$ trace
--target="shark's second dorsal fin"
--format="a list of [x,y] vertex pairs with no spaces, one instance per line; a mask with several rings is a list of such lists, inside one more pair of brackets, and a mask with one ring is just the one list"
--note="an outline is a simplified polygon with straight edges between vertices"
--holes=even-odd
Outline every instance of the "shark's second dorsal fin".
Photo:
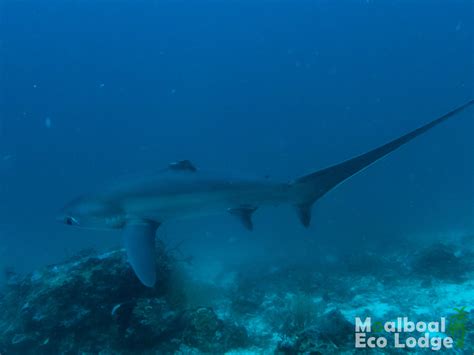
[[185,171],[196,172],[197,170],[190,160],[181,160],[179,161],[170,163],[168,167],[172,170],[179,171]]

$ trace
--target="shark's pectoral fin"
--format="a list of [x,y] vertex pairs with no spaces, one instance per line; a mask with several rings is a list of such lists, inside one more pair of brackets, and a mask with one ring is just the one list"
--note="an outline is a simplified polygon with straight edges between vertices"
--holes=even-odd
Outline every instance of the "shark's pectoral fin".
[[257,207],[247,206],[240,206],[242,207],[230,208],[229,207],[228,212],[233,215],[237,217],[242,223],[244,227],[248,230],[253,230],[252,214],[256,211]]
[[124,243],[128,258],[128,260],[139,280],[147,287],[153,287],[156,281],[156,270],[155,247],[155,234],[159,224],[152,221],[138,219],[128,221],[123,229],[123,233]]

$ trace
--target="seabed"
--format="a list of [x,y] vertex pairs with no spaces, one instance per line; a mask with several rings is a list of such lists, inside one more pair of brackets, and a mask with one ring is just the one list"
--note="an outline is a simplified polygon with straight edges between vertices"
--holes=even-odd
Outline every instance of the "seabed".
[[[453,349],[440,349],[443,353],[472,354],[474,350],[474,250],[466,238],[451,243],[434,243],[405,252],[392,250],[383,255],[362,251],[340,257],[326,257],[313,264],[303,263],[282,267],[268,266],[251,267],[251,271],[229,270],[215,278],[198,278],[193,272],[194,267],[183,262],[161,242],[157,248],[159,282],[154,289],[143,287],[135,277],[122,250],[101,254],[91,250],[85,251],[62,263],[46,267],[24,276],[9,273],[9,280],[0,297],[0,354],[154,354],[169,353],[192,354],[208,353],[247,354],[301,354],[374,354],[425,353],[430,349],[395,349],[389,336],[388,346],[382,349],[355,349],[355,319],[369,317],[378,324],[407,317],[414,321],[432,322],[446,316],[447,332],[429,336],[454,337]],[[378,327],[371,335],[390,336]]]

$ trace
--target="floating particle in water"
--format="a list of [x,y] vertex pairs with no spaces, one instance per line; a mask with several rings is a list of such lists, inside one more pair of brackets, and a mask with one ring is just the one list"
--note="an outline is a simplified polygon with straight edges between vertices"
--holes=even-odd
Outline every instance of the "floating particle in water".
[[105,86],[105,84],[104,83],[100,83],[99,86],[99,88],[104,88]]
[[51,117],[47,117],[45,120],[45,127],[49,129],[50,127],[51,129],[52,122],[50,118]]
[[171,89],[170,93],[173,95],[176,93],[176,89]]
[[332,76],[332,75],[336,75],[338,71],[337,67],[335,66],[333,66],[329,68],[328,73],[328,74]]
[[35,84],[34,83],[32,87],[35,89],[37,88],[37,85]]
[[462,21],[459,21],[457,24],[455,29],[457,32],[461,30],[462,26]]

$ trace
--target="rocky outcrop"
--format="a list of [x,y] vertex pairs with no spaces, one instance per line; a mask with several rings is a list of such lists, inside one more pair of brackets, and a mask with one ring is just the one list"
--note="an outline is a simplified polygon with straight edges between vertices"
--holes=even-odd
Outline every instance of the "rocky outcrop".
[[187,309],[182,305],[170,301],[169,293],[174,262],[166,253],[164,247],[160,246],[157,253],[159,281],[154,289],[146,288],[137,280],[125,259],[125,255],[121,250],[104,254],[86,253],[61,264],[47,267],[24,277],[12,276],[0,300],[0,353],[15,354],[96,353],[138,353],[173,352],[183,347],[203,352],[221,352],[246,345],[248,340],[245,328],[219,319],[212,308],[201,308]]

